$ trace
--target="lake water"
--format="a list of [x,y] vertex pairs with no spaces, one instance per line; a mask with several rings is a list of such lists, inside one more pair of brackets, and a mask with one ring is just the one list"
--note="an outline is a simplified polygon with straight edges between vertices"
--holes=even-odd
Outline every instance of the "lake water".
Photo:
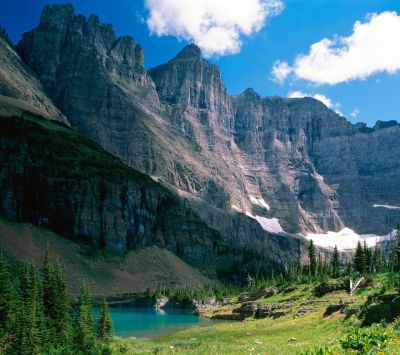
[[190,312],[183,310],[172,309],[164,310],[156,310],[149,308],[121,307],[110,307],[109,309],[113,322],[115,336],[128,337],[143,337],[152,338],[166,335],[194,326],[207,325],[216,321],[194,315]]

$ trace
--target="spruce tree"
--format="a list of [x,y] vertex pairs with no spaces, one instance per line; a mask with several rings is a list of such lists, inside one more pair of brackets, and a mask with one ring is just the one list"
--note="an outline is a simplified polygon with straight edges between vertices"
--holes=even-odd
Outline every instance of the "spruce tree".
[[397,228],[397,239],[395,249],[395,260],[393,264],[393,270],[396,271],[400,271],[400,223]]
[[67,291],[67,283],[65,273],[63,267],[58,261],[53,268],[52,272],[53,276],[53,313],[54,324],[58,334],[66,335],[69,331],[68,327],[70,306]]
[[109,344],[112,338],[112,322],[110,314],[108,310],[107,304],[105,299],[102,300],[101,308],[99,316],[97,328],[98,339],[106,344]]
[[85,354],[90,354],[95,353],[96,345],[96,337],[94,325],[93,310],[92,302],[90,292],[87,286],[83,286],[81,289],[77,307],[77,317],[75,327],[75,331],[74,340],[75,348],[77,352],[81,352]]
[[360,273],[363,274],[366,272],[366,257],[364,248],[362,246],[360,240],[357,245],[357,246],[354,259],[354,267],[355,271]]
[[42,339],[39,324],[40,315],[38,313],[39,308],[38,305],[38,282],[35,269],[31,264],[25,264],[23,267],[20,280],[20,296],[18,314],[16,352],[22,355],[29,354],[41,354]]
[[340,275],[340,268],[339,255],[338,250],[336,244],[332,255],[331,263],[331,267],[332,277],[334,278],[338,278]]
[[310,275],[311,277],[315,277],[317,269],[316,250],[312,239],[311,238],[310,243],[308,249],[309,267]]
[[12,331],[12,288],[11,279],[7,264],[5,259],[1,253],[0,256],[0,355],[3,349],[8,345],[6,339],[8,339],[9,332]]

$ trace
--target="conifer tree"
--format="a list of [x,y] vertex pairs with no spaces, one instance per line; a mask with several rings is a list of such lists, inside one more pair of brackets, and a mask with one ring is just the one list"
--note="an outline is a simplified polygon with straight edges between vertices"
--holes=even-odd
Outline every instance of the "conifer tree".
[[313,277],[315,277],[317,269],[316,250],[312,239],[310,242],[308,249],[309,267],[310,276]]
[[81,352],[85,354],[90,354],[95,353],[96,343],[96,337],[94,325],[93,310],[92,302],[90,292],[86,285],[81,287],[81,289],[77,307],[77,316],[75,328],[75,334],[74,338],[75,348],[77,352]]
[[50,264],[49,249],[47,245],[45,254],[42,272],[43,276],[43,301],[44,309],[47,320],[49,326],[52,326],[52,320],[54,301],[53,272],[51,262]]
[[32,265],[26,264],[23,267],[20,282],[20,296],[17,319],[18,319],[17,331],[16,352],[23,355],[28,354],[41,354],[41,350],[42,340],[39,325],[40,316],[38,313],[40,307],[38,307],[38,282],[35,269]]
[[397,231],[397,240],[395,250],[395,260],[393,264],[393,269],[396,271],[400,271],[400,224],[398,224]]
[[366,257],[364,248],[362,246],[360,240],[357,245],[357,246],[354,259],[354,267],[355,271],[360,273],[363,274],[366,272]]
[[339,255],[338,250],[336,244],[332,255],[331,266],[332,277],[334,278],[338,278],[340,275],[340,268]]
[[10,275],[6,261],[2,254],[0,254],[0,354],[2,353],[2,349],[6,348],[6,340],[8,337],[9,331],[12,331],[12,286],[11,282]]
[[108,310],[107,304],[105,299],[102,300],[101,308],[98,321],[97,330],[98,339],[108,345],[111,340],[112,336],[112,322],[110,314]]

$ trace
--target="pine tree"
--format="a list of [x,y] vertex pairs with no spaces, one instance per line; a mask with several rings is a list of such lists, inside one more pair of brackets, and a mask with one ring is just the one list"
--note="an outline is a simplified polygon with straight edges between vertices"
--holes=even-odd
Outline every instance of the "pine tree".
[[340,275],[340,268],[339,255],[338,250],[336,244],[333,253],[331,263],[332,277],[334,278],[338,278]]
[[55,327],[58,334],[64,334],[69,331],[68,326],[70,306],[67,291],[67,283],[65,273],[63,268],[61,264],[57,262],[52,271],[53,277],[53,313],[54,311],[53,318],[55,323]]
[[396,271],[400,271],[400,223],[397,228],[397,239],[394,256],[395,256],[393,266],[393,270]]
[[313,277],[315,277],[317,270],[316,251],[313,241],[314,240],[310,240],[310,243],[308,249],[309,267],[310,276]]
[[5,348],[7,344],[8,334],[12,329],[12,288],[9,270],[8,271],[8,266],[2,254],[0,254],[0,355],[3,348]]
[[54,313],[53,311],[54,305],[54,293],[53,276],[53,272],[51,262],[50,264],[49,249],[47,245],[45,254],[42,272],[43,276],[43,301],[44,309],[48,324],[48,326],[52,326],[52,317]]
[[357,245],[357,246],[354,259],[354,267],[355,271],[360,273],[363,274],[366,272],[366,257],[364,249],[362,246],[360,240]]
[[97,329],[98,331],[98,338],[103,342],[107,344],[111,341],[112,335],[112,322],[110,314],[108,310],[107,304],[105,299],[103,299],[99,316]]
[[77,317],[75,327],[74,344],[77,352],[81,352],[85,354],[90,354],[95,353],[96,345],[96,337],[94,325],[93,310],[92,302],[90,292],[87,286],[83,286],[81,289],[77,307]]
[[41,334],[39,327],[39,322],[40,316],[38,313],[39,308],[38,305],[38,282],[35,268],[29,264],[25,264],[23,267],[20,282],[20,298],[19,302],[17,332],[16,351],[22,355],[29,354],[40,354],[41,352],[42,341]]

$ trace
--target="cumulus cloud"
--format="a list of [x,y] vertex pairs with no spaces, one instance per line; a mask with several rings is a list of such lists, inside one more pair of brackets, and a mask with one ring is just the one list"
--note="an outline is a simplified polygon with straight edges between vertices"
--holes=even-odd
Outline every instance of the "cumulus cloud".
[[358,116],[360,112],[360,111],[356,106],[350,114],[350,116],[354,118]]
[[301,91],[293,91],[288,93],[287,97],[290,98],[297,98],[312,97],[321,102],[329,108],[333,110],[340,115],[343,115],[341,111],[341,109],[342,105],[340,103],[336,103],[332,102],[332,100],[326,96],[322,94],[317,94],[319,93],[313,94],[305,93]]
[[284,6],[282,0],[163,0],[146,0],[145,4],[149,12],[147,24],[151,32],[159,36],[170,35],[189,41],[195,42],[203,51],[205,56],[233,54],[239,52],[242,44],[241,35],[248,36],[260,30],[265,24],[267,19],[280,13]]
[[291,74],[293,70],[289,65],[287,62],[281,61],[276,61],[273,66],[272,71],[272,79],[277,82],[279,83],[283,83],[286,78]]
[[318,84],[328,84],[332,85],[356,79],[364,79],[374,74],[384,72],[392,74],[400,70],[400,43],[399,39],[400,27],[400,16],[395,12],[386,12],[378,14],[369,14],[364,22],[355,22],[352,34],[347,37],[336,36],[332,39],[325,38],[311,45],[308,54],[299,55],[292,66],[283,61],[276,62],[271,72],[274,78],[279,81],[286,79],[291,73],[296,78],[306,80]]

